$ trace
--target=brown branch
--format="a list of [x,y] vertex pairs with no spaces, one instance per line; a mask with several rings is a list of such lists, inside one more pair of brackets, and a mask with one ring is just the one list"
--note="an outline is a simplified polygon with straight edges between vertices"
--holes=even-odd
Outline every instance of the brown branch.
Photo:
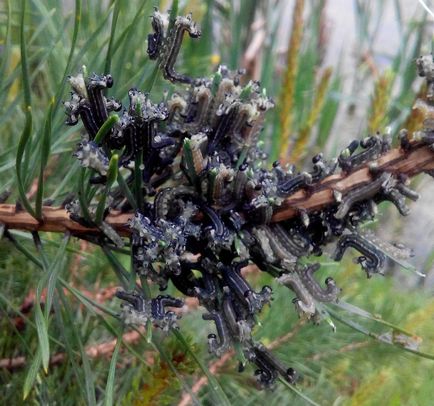
[[[299,190],[285,199],[282,205],[276,209],[272,219],[274,223],[295,217],[301,209],[308,212],[315,211],[335,203],[333,191],[337,190],[344,195],[352,189],[359,187],[372,181],[372,176],[366,164],[350,174],[342,173],[332,175],[306,189]],[[31,231],[71,232],[71,234],[78,236],[82,234],[98,234],[99,230],[95,228],[87,228],[70,219],[68,214],[63,208],[43,207],[43,221],[39,222],[24,211],[17,211],[15,205],[5,204],[0,204],[0,221],[9,229],[15,229]],[[378,169],[396,174],[402,174],[411,177],[428,170],[434,170],[434,152],[427,146],[420,143],[412,143],[411,150],[407,151],[396,148],[391,150],[376,160]],[[129,235],[128,221],[133,213],[124,213],[112,211],[105,219],[120,235],[125,236]]]
[[372,342],[371,340],[367,340],[363,341],[351,343],[340,348],[340,349],[329,352],[323,352],[317,353],[307,358],[310,360],[317,361],[330,356],[335,356],[336,354],[340,354],[349,352],[357,350],[368,346],[373,343]]
[[[294,217],[302,210],[309,212],[314,211],[335,203],[333,191],[336,190],[340,192],[344,195],[351,190],[367,184],[373,180],[372,175],[367,164],[349,174],[343,173],[331,175],[312,187],[312,190],[299,190],[292,195],[285,199],[284,203],[277,209],[273,216],[273,222],[279,222]],[[378,170],[398,174],[406,175],[412,177],[422,172],[434,169],[434,152],[427,146],[415,143],[410,151],[407,152],[397,148],[392,150],[385,154],[375,161],[378,165]]]
[[[87,228],[70,219],[69,215],[65,209],[43,206],[43,221],[39,222],[24,210],[17,211],[15,205],[7,204],[0,204],[0,223],[2,223],[9,229],[15,229],[29,231],[70,232],[74,235],[87,234],[98,234],[100,231],[96,228]],[[129,233],[127,222],[132,215],[131,213],[112,212],[105,220],[121,235],[126,236],[130,234]]]

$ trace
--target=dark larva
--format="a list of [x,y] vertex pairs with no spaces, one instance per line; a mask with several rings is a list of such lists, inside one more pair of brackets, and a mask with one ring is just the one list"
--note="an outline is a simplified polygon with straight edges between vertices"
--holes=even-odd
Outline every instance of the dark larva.
[[180,50],[185,32],[187,32],[193,38],[198,38],[201,34],[195,23],[192,20],[190,15],[186,17],[177,17],[175,22],[173,31],[167,34],[167,38],[165,46],[165,53],[162,57],[161,65],[163,70],[164,78],[173,82],[190,83],[193,81],[189,77],[178,73],[173,69]]
[[378,273],[383,268],[385,260],[385,256],[376,246],[360,236],[360,235],[352,233],[354,234],[346,234],[339,239],[335,252],[333,256],[336,261],[340,261],[342,258],[347,248],[351,247],[363,254],[363,257],[359,257],[358,261],[366,272],[369,278],[374,273]]
[[332,278],[326,278],[326,287],[325,289],[321,287],[314,277],[315,272],[320,269],[320,264],[313,264],[306,266],[297,266],[296,271],[304,285],[311,295],[315,299],[321,302],[332,302],[336,301],[340,290],[336,285]]
[[215,334],[208,335],[209,351],[217,356],[220,356],[225,353],[228,349],[230,345],[231,341],[229,332],[223,317],[221,313],[214,310],[209,313],[207,313],[202,316],[204,320],[210,320],[214,321],[217,329],[218,339]]
[[297,301],[295,303],[296,307],[300,314],[305,315],[309,318],[313,316],[316,312],[316,308],[312,297],[302,282],[297,274],[293,273],[286,273],[281,276],[278,279],[279,282],[288,287],[296,294]]
[[167,20],[164,15],[155,10],[152,16],[152,26],[154,33],[148,35],[148,45],[147,52],[151,60],[157,59],[160,53],[164,37],[164,30],[165,20]]
[[360,187],[350,192],[346,195],[344,197],[341,204],[339,205],[338,210],[334,216],[338,219],[343,219],[348,213],[353,205],[358,202],[372,198],[379,191],[380,191],[384,183],[388,181],[392,174],[386,173],[382,173],[379,177],[368,184]]

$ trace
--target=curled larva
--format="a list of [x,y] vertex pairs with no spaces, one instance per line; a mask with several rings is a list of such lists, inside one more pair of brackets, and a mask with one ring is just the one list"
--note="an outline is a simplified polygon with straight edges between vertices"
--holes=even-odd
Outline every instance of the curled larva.
[[271,248],[270,241],[265,230],[259,227],[257,227],[252,230],[252,233],[260,249],[265,260],[269,263],[275,264],[278,261],[273,249]]
[[66,123],[68,125],[76,125],[78,122],[78,117],[80,117],[87,132],[90,140],[93,140],[97,133],[99,128],[97,123],[96,118],[87,100],[88,99],[83,98],[77,94],[73,93],[70,101],[64,103],[65,109],[68,116]]
[[264,305],[270,301],[271,297],[271,288],[267,286],[263,287],[262,291],[258,293],[252,290],[250,286],[235,267],[222,266],[221,271],[223,276],[223,280],[238,297],[240,301],[245,303],[248,307],[251,314],[254,314],[260,311]]
[[355,144],[351,145],[348,149],[349,154],[341,154],[338,159],[339,165],[342,169],[346,171],[350,171],[370,161],[377,159],[383,151],[383,140],[377,135],[373,135],[375,136],[368,137],[361,141],[360,145],[364,150],[356,154],[354,154],[355,149],[354,148]]
[[204,320],[211,320],[215,322],[218,337],[214,334],[209,334],[208,337],[209,352],[215,354],[218,358],[225,353],[229,349],[231,342],[229,331],[224,318],[222,314],[215,310],[210,311],[212,312],[206,313],[202,316]]
[[291,176],[281,182],[277,183],[277,187],[279,195],[284,196],[294,193],[297,190],[308,185],[312,183],[312,177],[308,172],[303,172],[293,176]]
[[192,184],[198,189],[200,189],[200,178],[207,166],[208,162],[208,158],[203,152],[206,148],[207,142],[207,138],[204,134],[200,133],[192,136],[191,139],[184,139],[182,154],[182,160],[181,167]]
[[168,101],[167,103],[168,113],[168,122],[171,123],[180,124],[181,118],[185,113],[187,108],[187,101],[177,93],[174,93]]
[[283,226],[279,224],[273,224],[269,226],[272,234],[274,238],[278,239],[285,249],[295,257],[300,257],[308,255],[312,249],[311,245],[308,239],[304,237],[294,229],[285,230]]
[[206,121],[207,119],[212,98],[211,90],[207,86],[201,85],[194,88],[191,96],[192,102],[195,106],[195,112],[194,117],[191,122],[187,123],[185,127],[194,134],[199,131],[204,130],[206,126]]
[[211,192],[212,198],[216,205],[221,206],[227,205],[231,202],[232,196],[231,190],[232,186],[230,184],[234,178],[234,173],[233,169],[229,168],[222,164],[217,169],[217,173],[214,180],[212,184],[212,188]]
[[233,184],[233,190],[232,194],[234,201],[238,204],[242,202],[244,198],[245,194],[245,190],[248,179],[247,173],[248,165],[242,163],[236,172],[235,177]]
[[337,300],[340,290],[332,278],[326,278],[326,287],[325,289],[321,287],[314,277],[315,272],[320,269],[320,264],[311,264],[313,265],[301,266],[297,266],[296,271],[302,282],[313,298],[321,302],[334,302]]
[[378,249],[376,245],[370,242],[356,233],[346,234],[339,239],[333,256],[335,261],[340,261],[348,248],[351,247],[360,252],[363,256],[358,258],[358,261],[366,272],[368,277],[370,277],[372,273],[379,273],[383,267],[385,262],[385,255]]
[[236,115],[234,121],[231,131],[231,137],[233,138],[234,142],[239,144],[239,147],[242,147],[246,141],[244,138],[244,133],[243,129],[247,127],[251,127],[253,122],[258,118],[260,114],[256,106],[252,103],[242,103],[239,107]]
[[182,43],[185,32],[187,32],[191,38],[196,38],[200,37],[201,33],[195,22],[191,19],[191,15],[184,17],[180,16],[176,18],[173,29],[167,35],[166,42],[164,46],[164,51],[160,65],[162,68],[164,78],[172,82],[191,83],[192,79],[185,75],[177,73],[174,68]]
[[254,357],[253,362],[255,362],[258,367],[260,367],[263,372],[259,373],[260,379],[262,380],[265,378],[264,384],[267,386],[273,383],[273,381],[269,381],[270,377],[275,375],[274,370],[278,373],[287,381],[292,384],[296,381],[296,373],[294,369],[285,367],[279,360],[275,358],[272,354],[263,344],[259,343],[255,343],[253,347]]
[[297,309],[301,315],[305,315],[309,318],[313,316],[316,312],[315,304],[311,295],[302,282],[299,276],[295,273],[289,272],[291,273],[285,273],[277,279],[280,283],[290,288],[296,295],[296,299],[295,304]]
[[165,295],[160,295],[153,299],[145,299],[140,295],[133,292],[117,291],[115,296],[124,301],[122,316],[126,324],[145,325],[148,320],[151,320],[156,325],[165,331],[167,331],[171,328],[176,328],[176,323],[177,317],[175,313],[171,311],[166,311],[166,307],[175,307],[179,308],[183,306],[183,302],[182,300]]
[[336,169],[337,165],[337,160],[335,159],[328,162],[324,160],[322,152],[314,157],[312,159],[313,166],[313,170],[310,174],[313,182],[317,182],[330,175],[334,173]]
[[369,183],[356,189],[351,191],[344,196],[342,201],[339,206],[337,211],[335,214],[335,219],[343,219],[348,213],[351,209],[354,204],[361,201],[369,199],[375,196],[381,189],[384,183],[390,180],[391,174],[384,172],[380,176]]
[[218,123],[215,131],[210,134],[210,141],[208,145],[208,153],[210,154],[214,153],[217,148],[226,138],[226,136],[230,131],[233,125],[233,120],[236,114],[237,110],[236,108],[231,108],[227,113],[219,115]]
[[281,266],[285,269],[291,269],[295,263],[297,259],[297,257],[293,255],[291,251],[288,250],[288,246],[285,243],[273,230],[272,226],[261,226],[259,230],[262,230],[268,240],[269,245],[274,255],[279,259]]
[[237,320],[237,315],[234,307],[235,305],[233,299],[229,293],[225,293],[223,301],[223,313],[227,322],[227,324],[231,332],[231,336],[243,343],[251,339],[251,328],[246,320]]
[[86,85],[89,102],[93,112],[97,126],[101,127],[108,118],[108,113],[106,99],[104,96],[103,91],[104,89],[109,88],[113,86],[113,80],[111,75],[100,75],[92,74],[88,79]]
[[402,244],[396,243],[390,243],[381,239],[374,234],[371,230],[364,230],[358,232],[360,236],[376,246],[388,256],[395,260],[406,260],[415,255],[413,249],[407,247]]
[[399,183],[396,185],[396,189],[404,196],[414,201],[416,201],[420,198],[420,194],[414,191],[407,186],[403,183]]
[[155,10],[152,16],[152,26],[154,33],[148,35],[148,45],[147,52],[151,60],[157,59],[161,51],[162,46],[166,29],[168,25],[168,20],[167,15],[161,13],[157,10]]
[[393,188],[383,192],[381,197],[393,203],[398,210],[401,215],[406,216],[410,213],[410,208],[406,205],[405,200],[403,196],[397,189]]

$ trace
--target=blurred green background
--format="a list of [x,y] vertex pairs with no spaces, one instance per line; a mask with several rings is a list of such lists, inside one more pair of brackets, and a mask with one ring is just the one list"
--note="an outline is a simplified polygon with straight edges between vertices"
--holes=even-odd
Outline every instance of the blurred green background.
[[[112,295],[118,283],[113,269],[129,268],[129,255],[108,253],[74,238],[67,245],[59,234],[41,233],[43,252],[36,252],[30,234],[10,231],[16,246],[5,238],[0,241],[0,394],[1,404],[156,404],[186,404],[189,391],[194,403],[268,404],[375,405],[431,405],[433,400],[434,361],[428,359],[434,352],[434,301],[430,274],[434,258],[430,179],[416,179],[412,184],[425,198],[413,205],[410,218],[402,220],[386,205],[381,208],[380,223],[371,225],[387,240],[406,240],[416,248],[417,257],[411,266],[401,267],[390,264],[385,276],[368,279],[349,256],[339,266],[324,256],[321,278],[331,274],[343,290],[341,307],[330,307],[336,333],[326,321],[317,326],[298,321],[288,290],[280,289],[270,277],[253,273],[248,276],[253,285],[274,285],[275,301],[261,315],[261,325],[255,332],[284,362],[298,370],[303,378],[295,388],[278,383],[273,391],[256,391],[251,367],[240,375],[234,356],[216,364],[207,351],[206,338],[212,327],[201,319],[202,310],[191,305],[179,323],[185,340],[154,331],[152,344],[139,335],[124,336],[124,343],[114,349],[115,337],[127,333],[113,316],[120,304]],[[179,70],[193,76],[209,76],[221,62],[233,69],[244,67],[247,71],[246,78],[259,80],[276,102],[276,108],[269,113],[261,139],[273,162],[277,157],[302,167],[320,150],[332,158],[351,140],[377,131],[395,134],[404,126],[412,132],[420,126],[421,118],[410,109],[418,95],[423,95],[423,84],[416,76],[414,58],[431,50],[432,23],[417,1],[383,0],[179,0],[179,14],[191,13],[204,32],[199,42],[187,40],[181,53]],[[62,101],[69,98],[65,77],[86,65],[89,72],[112,73],[115,83],[109,95],[125,102],[130,87],[151,91],[153,101],[158,101],[171,86],[155,73],[155,64],[147,59],[146,48],[153,6],[168,10],[172,1],[136,0],[99,1],[3,0],[0,4],[0,192],[12,189],[11,203],[18,197],[16,166],[19,138],[28,134],[29,140],[22,152],[21,183],[32,204],[37,198],[38,175],[44,174],[44,199],[51,198],[57,204],[78,188],[78,167],[71,154],[80,136],[80,127],[65,127]],[[52,312],[45,315],[52,362],[46,375],[42,368],[36,299],[42,294],[37,289],[44,260],[52,272]],[[198,384],[205,373],[217,376],[212,385]],[[50,143],[49,160],[44,155],[44,142]],[[414,270],[428,274],[425,280],[415,275]],[[367,311],[345,306],[346,301]]]

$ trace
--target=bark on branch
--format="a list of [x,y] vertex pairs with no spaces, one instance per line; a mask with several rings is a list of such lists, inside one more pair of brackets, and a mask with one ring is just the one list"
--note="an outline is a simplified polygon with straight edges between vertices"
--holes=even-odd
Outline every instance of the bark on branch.
[[[353,189],[371,182],[373,178],[367,164],[349,174],[343,173],[332,175],[306,189],[299,190],[285,199],[284,203],[275,211],[272,221],[277,222],[292,218],[298,214],[301,209],[310,212],[335,204],[333,190],[337,190],[344,195]],[[96,228],[87,228],[70,219],[68,214],[63,208],[43,207],[44,222],[39,222],[25,211],[17,211],[15,205],[7,204],[0,204],[0,221],[9,229],[32,231],[69,232],[74,235],[79,236],[83,234],[97,234],[101,232]],[[411,149],[407,151],[397,148],[391,150],[376,160],[379,170],[385,171],[395,174],[402,174],[411,177],[425,171],[434,170],[434,152],[427,145],[420,143],[412,143]],[[132,213],[111,212],[106,218],[106,222],[110,224],[120,235],[127,236],[130,232],[126,222],[132,217]]]

